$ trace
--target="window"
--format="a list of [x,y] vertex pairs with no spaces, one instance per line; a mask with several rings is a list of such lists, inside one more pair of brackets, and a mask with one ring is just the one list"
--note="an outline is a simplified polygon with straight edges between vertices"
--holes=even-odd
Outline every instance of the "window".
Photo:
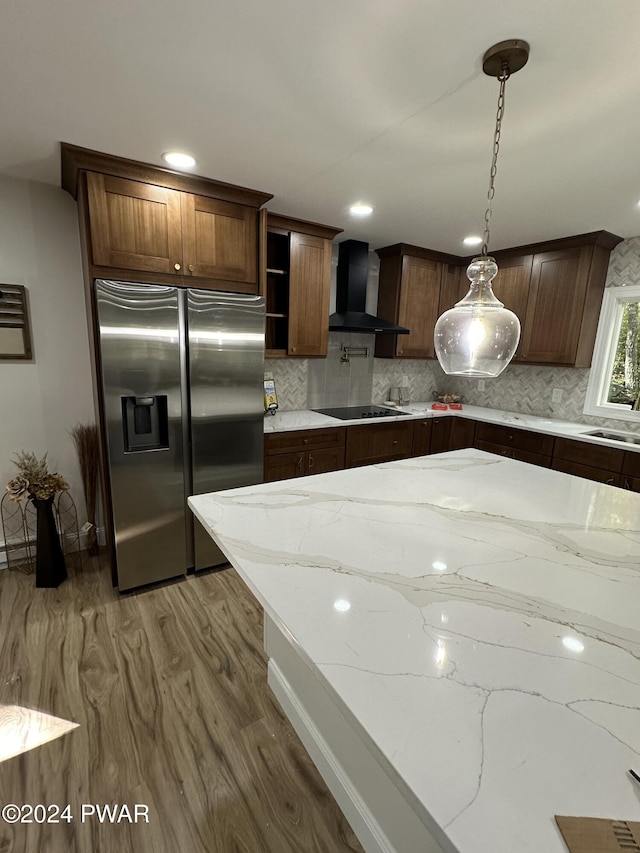
[[584,409],[585,414],[640,422],[640,285],[607,288],[604,295]]

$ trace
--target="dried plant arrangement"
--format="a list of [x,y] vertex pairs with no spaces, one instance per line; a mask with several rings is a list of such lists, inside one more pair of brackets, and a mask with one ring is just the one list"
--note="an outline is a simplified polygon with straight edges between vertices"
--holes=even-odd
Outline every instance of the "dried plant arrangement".
[[91,526],[87,532],[87,548],[88,554],[93,556],[97,555],[99,549],[96,530],[96,514],[99,468],[99,453],[98,432],[95,424],[78,424],[69,431],[76,447],[80,469],[87,512],[87,521]]
[[12,500],[19,501],[26,497],[37,500],[47,500],[54,497],[57,491],[68,491],[69,485],[60,474],[49,472],[45,454],[40,460],[34,453],[21,450],[12,461],[19,468],[19,473],[9,481],[6,487],[6,492]]

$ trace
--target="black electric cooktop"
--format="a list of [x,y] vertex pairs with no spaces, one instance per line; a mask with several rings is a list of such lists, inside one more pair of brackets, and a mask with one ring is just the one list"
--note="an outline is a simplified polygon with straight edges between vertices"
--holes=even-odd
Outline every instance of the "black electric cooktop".
[[313,411],[342,420],[348,420],[361,418],[365,419],[395,416],[407,416],[409,413],[393,409],[378,406],[368,405],[363,406],[352,406],[329,408],[315,409]]

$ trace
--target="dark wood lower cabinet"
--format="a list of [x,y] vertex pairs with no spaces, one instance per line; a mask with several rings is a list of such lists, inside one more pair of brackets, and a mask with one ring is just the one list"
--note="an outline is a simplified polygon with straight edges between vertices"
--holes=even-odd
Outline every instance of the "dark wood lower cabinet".
[[621,474],[611,471],[561,459],[554,458],[551,467],[555,470],[583,478],[598,482],[616,486],[622,485],[621,480]]
[[[576,441],[571,439],[557,438],[555,442],[554,453],[554,460],[561,460],[579,465],[611,472],[619,473],[622,469],[625,454],[623,450],[589,442]],[[594,476],[589,479],[599,479]],[[606,480],[597,480],[603,482]]]
[[640,492],[640,452],[627,452],[624,453],[624,458],[622,466],[621,481],[621,486],[632,491]]
[[640,492],[640,478],[625,477],[624,473],[621,477],[621,481],[620,485],[624,488],[636,492]]
[[497,424],[478,422],[476,425],[474,446],[481,450],[543,467],[550,467],[553,453],[554,441],[553,437],[548,435]]
[[343,469],[345,454],[345,427],[313,430],[302,430],[287,432],[265,434],[264,481],[269,482]]
[[365,426],[353,426],[347,428],[345,467],[349,468],[406,458],[412,454],[412,450],[414,429],[412,421],[378,424],[369,424]]
[[264,478],[265,482],[269,482],[293,478],[304,475],[304,465],[305,453],[291,453],[271,456],[265,456],[264,463]]
[[[547,434],[530,431],[505,425],[481,422],[477,422],[475,436],[476,441],[475,446],[481,449],[480,442],[486,442],[502,447],[532,453],[540,456],[552,458],[554,449],[554,438]],[[519,456],[513,455],[509,458],[522,458]],[[522,461],[529,461],[524,456]]]
[[433,418],[432,423],[431,438],[430,453],[438,453],[448,451],[450,441],[452,420],[449,416],[442,418]]
[[555,438],[549,435],[500,424],[482,422],[460,417],[437,417],[391,422],[266,434],[265,440],[264,478],[267,482],[443,452],[473,447],[487,452],[633,491],[640,492],[640,453],[573,439]]
[[413,422],[413,440],[411,456],[415,457],[429,454],[430,452],[432,429],[432,419],[426,419],[422,420],[417,420]]
[[448,450],[453,450],[464,449],[474,447],[476,423],[472,420],[465,418],[456,417],[451,419],[451,423]]
[[540,454],[515,447],[511,447],[480,440],[476,440],[474,446],[478,449],[508,458],[514,459],[543,467],[550,467],[552,460],[551,456]]

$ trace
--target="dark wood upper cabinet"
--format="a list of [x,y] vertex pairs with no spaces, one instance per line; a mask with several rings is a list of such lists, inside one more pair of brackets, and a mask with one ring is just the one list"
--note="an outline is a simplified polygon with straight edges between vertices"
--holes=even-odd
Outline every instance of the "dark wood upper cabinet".
[[327,356],[332,254],[332,240],[342,230],[314,223],[310,223],[268,212],[266,217],[263,279],[267,305],[266,350],[267,357],[320,357]]
[[257,232],[255,211],[246,206],[203,196],[181,193],[181,202],[183,241],[183,253],[185,273],[197,277],[246,282],[257,282]]
[[[590,245],[534,255],[533,261],[526,318],[520,345],[521,356],[524,360],[539,363],[576,365],[586,295],[593,250]],[[600,299],[604,288],[604,280],[600,292]]]
[[182,263],[181,193],[168,188],[96,173],[87,173],[87,182],[90,232],[93,263],[100,266],[173,274],[181,269]]
[[[499,267],[498,273],[493,282],[493,290],[497,298],[504,303],[505,307],[515,313],[521,324],[521,337],[524,330],[528,307],[533,255],[527,255],[501,258],[497,253],[496,258]],[[522,360],[522,336],[521,341],[514,357],[516,361]]]
[[[590,366],[606,275],[610,251],[622,239],[603,231],[495,252],[499,270],[493,284],[495,295],[521,320],[521,340],[514,359],[518,363],[551,364],[583,367]],[[409,336],[377,336],[375,355],[380,357],[434,358],[433,334],[437,317],[461,299],[470,289],[465,270],[472,258],[457,257],[402,243],[378,249],[380,268],[378,315],[411,329]]]
[[78,200],[87,274],[88,278],[109,277],[187,286],[196,278],[198,287],[258,293],[258,209],[272,195],[220,182],[184,174],[63,144],[62,149],[62,186]]
[[451,256],[402,244],[376,250],[380,258],[380,266],[377,313],[379,317],[409,329],[409,335],[376,335],[375,356],[390,358],[434,358],[434,325],[444,306],[451,307],[460,297],[460,274],[456,270],[456,264],[450,264]]
[[324,238],[296,232],[290,234],[290,257],[289,332],[288,355],[326,356],[328,349],[328,334],[332,249],[331,240]]

